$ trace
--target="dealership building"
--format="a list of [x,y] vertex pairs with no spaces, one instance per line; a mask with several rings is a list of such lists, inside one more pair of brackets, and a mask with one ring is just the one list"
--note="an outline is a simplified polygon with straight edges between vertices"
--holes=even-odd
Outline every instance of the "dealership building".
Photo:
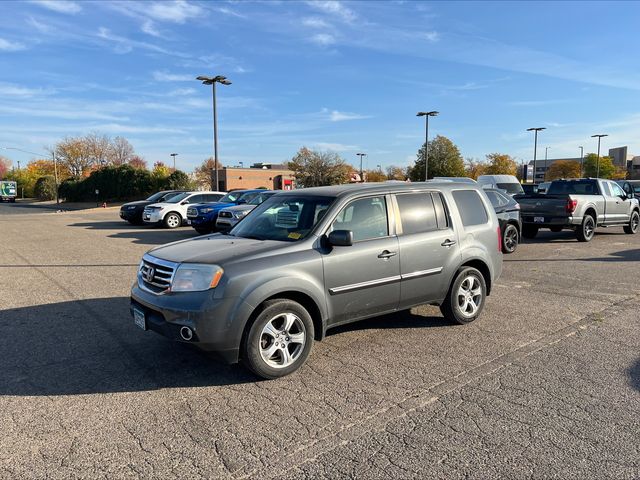
[[[290,190],[294,188],[294,172],[290,170],[284,165],[280,164],[262,163],[255,163],[250,168],[234,167],[223,167],[218,170],[218,191],[229,191],[235,189],[246,189],[265,188],[273,190]],[[215,181],[214,172],[212,169],[212,185]]]

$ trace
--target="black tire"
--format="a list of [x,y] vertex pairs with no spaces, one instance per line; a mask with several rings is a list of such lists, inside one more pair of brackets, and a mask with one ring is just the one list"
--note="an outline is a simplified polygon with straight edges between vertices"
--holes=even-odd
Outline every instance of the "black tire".
[[180,227],[182,224],[182,218],[180,214],[176,212],[171,212],[164,216],[163,224],[166,228],[173,229]]
[[584,216],[582,223],[576,230],[576,236],[579,242],[588,242],[592,240],[595,233],[596,226],[594,217],[588,214]]
[[204,228],[195,228],[196,232],[201,235],[204,235],[212,233],[210,229]]
[[[276,299],[265,302],[262,309],[248,329],[244,337],[241,347],[241,359],[251,371],[260,377],[267,379],[273,379],[289,375],[301,367],[305,362],[312,348],[314,339],[314,326],[311,316],[303,306],[296,302],[288,299]],[[296,318],[292,322],[292,327],[285,333],[285,315],[291,315]],[[282,336],[277,338],[269,333],[265,333],[268,324],[276,327],[272,330]],[[292,363],[287,364],[283,355],[285,348]],[[303,338],[305,343],[293,342],[294,334],[298,339]],[[263,354],[267,355],[270,349],[274,349],[273,354],[266,360]],[[282,319],[282,327],[278,326]]]
[[520,236],[518,230],[516,226],[512,224],[508,224],[505,228],[502,237],[502,248],[504,253],[510,254],[516,251],[519,241]]
[[[452,283],[445,299],[440,307],[441,312],[446,319],[459,324],[466,324],[470,323],[478,318],[482,311],[486,300],[486,282],[481,272],[473,267],[463,267],[457,273]],[[469,301],[468,296],[464,305],[460,305],[460,300],[463,295],[461,287],[468,278],[472,278],[478,282],[480,290],[478,296],[474,296],[473,303],[476,307],[475,311],[464,310]]]
[[522,235],[524,238],[531,239],[535,238],[537,235],[539,228],[538,226],[528,224],[524,224],[522,230]]
[[562,226],[554,226],[549,228],[550,231],[556,233],[560,232],[564,229],[563,228]]
[[638,231],[640,223],[640,215],[638,211],[633,211],[628,225],[624,226],[624,232],[627,234],[636,234]]

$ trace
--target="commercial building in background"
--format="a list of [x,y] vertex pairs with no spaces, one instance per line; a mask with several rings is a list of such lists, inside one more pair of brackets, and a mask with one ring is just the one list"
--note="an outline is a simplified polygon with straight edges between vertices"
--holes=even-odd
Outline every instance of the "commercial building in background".
[[253,189],[262,187],[273,190],[290,190],[294,188],[294,172],[288,169],[285,164],[255,163],[250,168],[230,167],[223,167],[218,170],[219,184],[217,191],[227,191],[235,189]]
[[[623,146],[609,149],[607,154],[612,160],[613,165],[620,168],[625,168],[628,172],[630,179],[633,175],[640,176],[640,156],[635,156],[628,153],[628,146]],[[575,161],[579,163],[583,160],[579,157],[571,157],[573,158],[539,159],[536,160],[536,171],[535,173],[536,183],[544,182],[546,173],[555,162],[562,161]],[[522,167],[527,172],[527,181],[531,182],[533,179],[533,168],[534,162],[531,160]],[[602,151],[601,156],[606,156]],[[588,153],[585,150],[585,157]],[[523,173],[522,178],[526,177]]]

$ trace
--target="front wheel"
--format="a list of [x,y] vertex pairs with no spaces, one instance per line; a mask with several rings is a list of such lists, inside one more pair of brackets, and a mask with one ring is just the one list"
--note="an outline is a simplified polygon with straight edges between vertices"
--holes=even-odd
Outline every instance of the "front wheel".
[[172,212],[168,214],[167,214],[164,219],[164,225],[165,227],[170,229],[174,229],[182,225],[182,219],[181,217],[178,213]]
[[590,215],[586,215],[583,219],[582,223],[576,230],[576,234],[578,241],[583,242],[587,242],[591,241],[595,233],[595,219]]
[[627,234],[637,234],[640,223],[640,215],[638,211],[633,211],[628,225],[624,226],[624,232]]
[[262,310],[251,325],[242,345],[241,358],[250,370],[262,378],[271,379],[282,377],[294,372],[304,364],[311,350],[314,337],[314,329],[313,322],[309,313],[303,306],[294,301],[286,299],[276,299],[265,302]]
[[519,242],[519,233],[517,228],[513,224],[508,224],[504,230],[502,243],[503,248],[503,252],[509,254],[515,252]]
[[481,272],[473,267],[464,267],[458,273],[455,278],[445,299],[440,307],[442,313],[446,319],[461,324],[467,324],[477,319],[483,309],[486,296],[486,282]]

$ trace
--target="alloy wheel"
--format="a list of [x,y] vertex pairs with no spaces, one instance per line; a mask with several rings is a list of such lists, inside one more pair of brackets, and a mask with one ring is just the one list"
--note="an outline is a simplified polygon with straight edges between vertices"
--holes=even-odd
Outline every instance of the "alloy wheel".
[[302,353],[304,349],[306,341],[306,329],[301,319],[293,313],[288,312],[279,314],[274,317],[266,323],[262,330],[260,337],[260,353],[265,363],[273,368],[284,368],[289,366],[296,362]]
[[482,303],[483,297],[481,284],[478,278],[474,275],[467,275],[461,283],[457,295],[457,305],[461,314],[466,317],[473,317],[478,311]]

